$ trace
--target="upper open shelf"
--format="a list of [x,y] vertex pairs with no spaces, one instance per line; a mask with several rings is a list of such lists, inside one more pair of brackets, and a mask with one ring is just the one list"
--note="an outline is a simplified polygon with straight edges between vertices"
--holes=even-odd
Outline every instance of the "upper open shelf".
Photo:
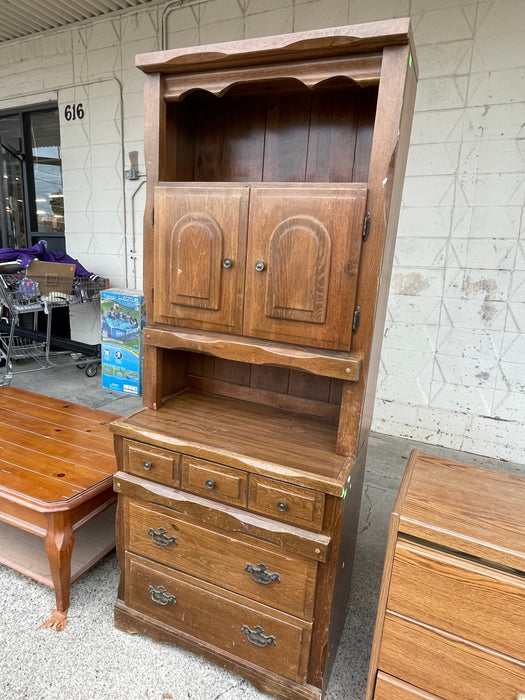
[[337,85],[330,81],[322,89],[310,90],[298,81],[281,80],[233,87],[220,97],[200,89],[195,90],[178,102],[166,102],[165,141],[159,149],[160,163],[159,181],[214,182],[367,182],[377,98],[377,86],[358,87],[348,79]]

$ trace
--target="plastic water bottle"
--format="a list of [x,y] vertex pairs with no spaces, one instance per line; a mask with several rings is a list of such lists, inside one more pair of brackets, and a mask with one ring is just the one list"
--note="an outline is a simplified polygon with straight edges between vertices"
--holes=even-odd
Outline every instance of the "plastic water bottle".
[[40,295],[38,282],[35,281],[25,276],[19,283],[18,288],[18,292],[23,296],[27,298],[32,298],[37,297]]

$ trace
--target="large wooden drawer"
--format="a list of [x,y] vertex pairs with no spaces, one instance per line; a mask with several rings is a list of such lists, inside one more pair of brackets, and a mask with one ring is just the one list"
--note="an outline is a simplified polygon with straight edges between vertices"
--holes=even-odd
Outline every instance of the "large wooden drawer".
[[525,578],[446,553],[400,539],[396,547],[387,608],[516,658],[522,658],[525,651]]
[[422,690],[413,686],[409,685],[398,679],[378,671],[376,682],[374,696],[374,700],[441,700],[441,699]]
[[173,452],[160,448],[150,446],[139,442],[124,440],[123,468],[126,472],[169,486],[180,487],[180,470],[179,466],[181,457],[179,453]]
[[126,553],[125,603],[130,607],[207,643],[300,683],[305,681],[311,634],[311,624],[285,614],[275,612],[266,607],[231,593],[226,595],[224,591],[163,566]]
[[248,505],[250,510],[297,525],[311,529],[321,530],[324,508],[324,494],[304,487],[295,486],[260,476],[250,475]]
[[492,700],[513,700],[521,693],[525,693],[525,664],[431,627],[425,626],[391,612],[386,612],[379,658],[379,668],[387,674],[400,678],[412,685],[446,700],[478,700],[483,697]]
[[131,501],[126,512],[126,550],[144,556],[252,599],[305,619],[312,619],[317,562],[288,555],[284,549],[280,554],[270,547],[256,546],[216,530],[187,521],[168,509]]

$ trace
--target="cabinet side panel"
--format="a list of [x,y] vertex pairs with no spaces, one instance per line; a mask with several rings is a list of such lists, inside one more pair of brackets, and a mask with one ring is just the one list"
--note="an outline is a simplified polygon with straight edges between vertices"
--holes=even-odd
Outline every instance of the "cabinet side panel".
[[187,357],[186,353],[145,345],[143,351],[143,368],[144,376],[148,380],[144,382],[143,393],[143,403],[145,407],[156,409],[160,407],[165,399],[177,391],[181,390],[188,384]]
[[360,445],[366,441],[371,423],[386,310],[399,211],[409,142],[416,85],[414,69],[409,67],[410,50],[408,46],[392,46],[384,49],[368,184],[368,210],[371,214],[369,235],[361,250],[361,259],[355,304],[361,308],[360,330],[353,335],[352,348],[364,358],[359,380],[343,400],[337,450],[338,454],[357,454]]
[[153,256],[154,244],[154,190],[159,178],[159,151],[161,147],[161,140],[165,135],[166,124],[165,115],[165,104],[161,98],[162,88],[160,75],[145,76],[144,107],[144,150],[147,179],[146,200],[143,222],[144,258],[143,268],[144,278],[144,287],[147,319],[151,321],[153,312],[154,262]]
[[195,179],[194,168],[194,162],[195,122],[181,104],[167,103],[165,107],[166,111],[166,137],[163,150],[163,158],[164,166],[161,170],[159,180],[164,181],[191,180]]
[[340,637],[344,626],[350,593],[350,587],[355,551],[366,454],[366,449],[362,449],[352,469],[345,496],[341,499],[333,496],[326,496],[323,530],[330,533],[333,548],[328,562],[319,566],[314,617],[316,621],[313,632],[309,666],[308,682],[319,687],[326,687],[336,655]]

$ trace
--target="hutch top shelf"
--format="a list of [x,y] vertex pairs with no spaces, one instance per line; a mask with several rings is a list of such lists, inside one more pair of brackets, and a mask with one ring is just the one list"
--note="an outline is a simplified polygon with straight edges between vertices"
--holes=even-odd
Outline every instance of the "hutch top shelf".
[[267,63],[321,58],[327,55],[333,56],[368,53],[382,50],[385,46],[409,44],[412,49],[413,43],[409,18],[399,18],[391,20],[314,30],[296,33],[250,39],[226,43],[210,44],[200,47],[183,48],[136,55],[136,66],[146,73],[182,73],[211,68],[221,70],[241,65],[265,66]]

